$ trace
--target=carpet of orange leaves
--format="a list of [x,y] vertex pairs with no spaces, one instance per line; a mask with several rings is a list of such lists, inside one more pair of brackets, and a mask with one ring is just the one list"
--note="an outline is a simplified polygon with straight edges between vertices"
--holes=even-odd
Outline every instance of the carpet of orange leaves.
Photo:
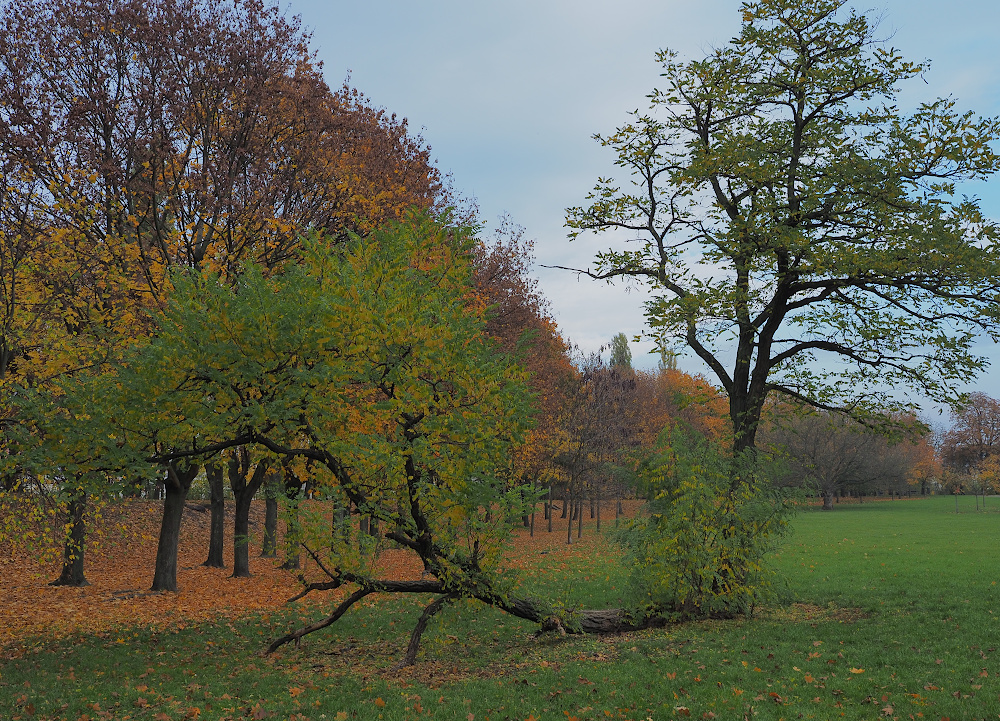
[[[280,569],[276,560],[259,558],[260,547],[251,543],[251,579],[231,579],[232,560],[232,507],[228,503],[226,569],[208,568],[201,565],[206,558],[210,519],[209,513],[185,509],[178,559],[178,593],[154,593],[150,590],[162,504],[156,502],[134,501],[118,509],[108,509],[90,536],[102,538],[96,547],[87,546],[85,574],[91,585],[81,588],[54,587],[47,584],[59,575],[59,564],[42,564],[31,554],[15,548],[0,548],[0,652],[13,654],[41,640],[57,638],[74,633],[112,633],[127,625],[163,626],[196,622],[219,616],[230,617],[276,609],[302,589],[295,572]],[[591,552],[593,521],[585,520],[583,538],[578,543],[574,524],[574,545],[566,546],[566,521],[557,519],[553,533],[548,533],[539,512],[534,539],[522,528],[515,532],[513,549],[508,559],[513,564],[536,562],[542,550],[570,557]],[[404,551],[388,550],[381,556],[381,577],[403,579],[419,578],[421,567],[416,557]],[[255,503],[251,515],[251,532],[259,539],[264,517],[263,503]],[[331,594],[312,594],[304,602],[330,604]],[[613,519],[613,503],[606,503],[601,516]],[[627,502],[627,516],[636,512],[637,502]]]

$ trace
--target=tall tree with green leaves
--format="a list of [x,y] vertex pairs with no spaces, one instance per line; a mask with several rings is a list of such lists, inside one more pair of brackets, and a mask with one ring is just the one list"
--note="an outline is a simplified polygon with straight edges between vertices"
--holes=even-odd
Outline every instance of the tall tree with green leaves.
[[811,407],[846,412],[874,423],[907,406],[886,390],[895,387],[948,403],[985,364],[971,346],[979,333],[995,333],[998,291],[997,225],[983,215],[976,199],[954,197],[959,181],[986,179],[1000,168],[1000,159],[990,146],[1000,135],[1000,121],[960,111],[952,98],[931,100],[905,115],[896,104],[897,87],[929,70],[927,64],[908,61],[877,34],[875,23],[840,0],[764,0],[743,3],[741,34],[703,59],[684,62],[668,49],[658,53],[664,84],[649,95],[651,106],[610,135],[596,138],[616,153],[616,164],[631,177],[632,184],[601,178],[584,206],[567,209],[571,238],[590,231],[641,235],[639,247],[600,252],[588,274],[597,279],[633,278],[649,286],[646,315],[655,335],[680,338],[711,370],[728,395],[735,451],[753,449],[764,402],[772,393]]
[[614,367],[631,369],[632,356],[627,337],[625,334],[620,332],[612,338],[611,349],[610,365]]

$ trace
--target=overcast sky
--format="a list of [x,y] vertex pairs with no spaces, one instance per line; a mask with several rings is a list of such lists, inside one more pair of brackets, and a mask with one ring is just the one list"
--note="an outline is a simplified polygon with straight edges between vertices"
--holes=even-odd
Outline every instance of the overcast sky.
[[[585,267],[607,240],[566,240],[564,208],[581,204],[598,176],[613,171],[613,155],[590,138],[593,134],[613,131],[631,110],[645,107],[645,95],[657,84],[659,68],[653,60],[657,48],[672,48],[688,58],[701,58],[712,46],[721,46],[739,31],[739,0],[492,0],[292,0],[287,7],[311,29],[330,84],[336,87],[346,76],[376,104],[409,120],[412,129],[423,134],[441,171],[452,174],[456,190],[477,200],[483,218],[493,224],[505,212],[535,240],[538,263]],[[906,85],[902,105],[952,94],[962,107],[986,115],[1000,115],[1000,4],[994,0],[885,0],[856,6],[883,18],[879,28],[911,60],[933,60],[929,74]],[[594,350],[618,332],[634,335],[643,332],[642,289],[633,291],[538,267],[536,273],[563,333],[586,350]],[[1000,218],[1000,177],[989,186],[969,187],[964,192],[979,195],[990,216]],[[995,370],[976,386],[1000,398],[1000,354],[988,340],[979,347],[994,359]],[[631,346],[636,366],[655,365],[649,341]],[[690,357],[680,363],[689,371],[705,371]]]

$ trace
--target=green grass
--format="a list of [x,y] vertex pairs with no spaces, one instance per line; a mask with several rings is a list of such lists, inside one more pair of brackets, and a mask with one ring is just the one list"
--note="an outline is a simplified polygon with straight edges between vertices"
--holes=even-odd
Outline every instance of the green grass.
[[[829,514],[810,510],[799,515],[775,562],[786,578],[785,604],[753,619],[701,622],[615,637],[533,637],[534,627],[475,604],[459,603],[432,621],[415,671],[391,673],[425,598],[394,599],[364,606],[330,628],[266,659],[258,655],[267,640],[302,620],[296,611],[158,632],[134,628],[106,638],[83,637],[52,643],[26,657],[0,663],[0,718],[181,719],[198,718],[413,719],[585,719],[758,718],[762,719],[993,718],[1000,716],[1000,640],[995,617],[1000,564],[1000,513],[976,513],[972,498],[961,499],[963,513],[955,514],[952,498],[844,506]],[[524,583],[567,605],[597,606],[616,602],[624,582],[615,554],[605,550],[584,562],[569,563],[557,553],[542,555]]]

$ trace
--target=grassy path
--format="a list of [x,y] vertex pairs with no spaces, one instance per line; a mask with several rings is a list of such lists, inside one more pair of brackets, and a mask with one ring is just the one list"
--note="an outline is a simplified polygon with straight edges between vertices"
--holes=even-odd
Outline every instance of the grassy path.
[[[1000,714],[1000,633],[996,617],[1000,562],[1000,512],[976,513],[972,498],[961,499],[963,513],[956,515],[953,498],[843,506],[831,513],[803,511],[775,561],[787,578],[784,604],[748,620],[710,621],[609,638],[533,637],[531,627],[473,604],[459,604],[431,622],[416,669],[391,672],[424,599],[374,601],[303,644],[265,659],[257,655],[267,639],[320,609],[293,610],[167,627],[124,626],[115,633],[70,637],[21,658],[0,662],[0,719],[243,719],[462,719],[466,720],[699,719],[996,719]],[[527,571],[552,599],[591,606],[615,603],[624,583],[616,552],[592,536],[571,547],[529,549],[538,562]]]

